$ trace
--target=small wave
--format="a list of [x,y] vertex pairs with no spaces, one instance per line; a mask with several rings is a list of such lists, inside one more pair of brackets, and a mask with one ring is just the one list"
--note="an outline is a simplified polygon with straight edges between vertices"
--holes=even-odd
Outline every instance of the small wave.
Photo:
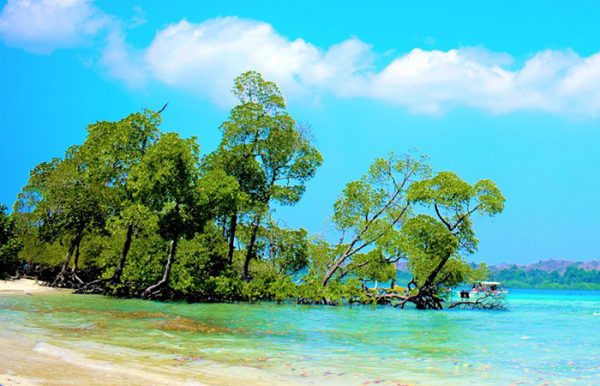
[[44,342],[39,342],[34,348],[35,352],[51,356],[72,364],[96,370],[106,371],[110,371],[114,369],[114,365],[111,363],[104,363],[87,359],[82,355],[70,350],[51,345]]
[[[104,362],[87,358],[85,356],[74,351],[52,345],[45,342],[38,342],[34,348],[35,352],[53,357],[65,362],[81,367],[84,367],[95,371],[108,372],[121,375],[132,376],[142,379],[151,380],[156,384],[157,378],[164,378],[157,374],[150,374],[146,371],[137,371],[133,369],[121,367],[109,362]],[[171,379],[163,379],[162,384],[189,386],[205,386],[204,384],[192,381],[184,381],[178,382]]]

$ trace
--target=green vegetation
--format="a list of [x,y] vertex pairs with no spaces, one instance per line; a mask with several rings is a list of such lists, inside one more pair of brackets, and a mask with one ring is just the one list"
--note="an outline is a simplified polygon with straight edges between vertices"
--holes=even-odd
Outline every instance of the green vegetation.
[[17,238],[15,222],[14,221],[14,217],[8,215],[6,206],[0,204],[0,278],[7,276],[12,270],[13,272],[18,264],[17,254],[22,247],[21,241]]
[[501,281],[505,286],[513,288],[536,289],[573,289],[600,290],[600,270],[587,270],[572,266],[567,268],[562,274],[555,270],[549,272],[538,269],[525,270],[514,265],[508,268],[499,270],[490,270],[491,277],[495,280]]
[[[51,285],[76,288],[78,292],[150,299],[181,299],[191,301],[244,301],[267,300],[336,305],[344,303],[414,305],[420,309],[441,309],[445,292],[460,283],[485,277],[486,267],[471,268],[464,257],[478,248],[472,221],[473,215],[493,216],[502,212],[505,200],[493,181],[483,180],[471,185],[451,172],[434,173],[425,156],[402,155],[376,159],[362,178],[348,183],[333,206],[332,234],[309,236],[307,230],[285,228],[275,216],[277,206],[297,204],[324,159],[313,145],[308,127],[298,124],[287,111],[284,99],[276,85],[255,72],[248,72],[235,79],[233,91],[239,101],[221,127],[222,141],[214,152],[201,156],[197,138],[182,139],[175,133],[163,133],[161,112],[145,110],[115,122],[98,122],[89,126],[85,143],[69,148],[64,156],[36,166],[14,205],[15,231],[24,248],[18,257],[31,265],[42,267],[41,277]],[[396,285],[396,261],[406,260],[413,279],[401,286]],[[367,289],[366,281],[392,282],[390,288]]]

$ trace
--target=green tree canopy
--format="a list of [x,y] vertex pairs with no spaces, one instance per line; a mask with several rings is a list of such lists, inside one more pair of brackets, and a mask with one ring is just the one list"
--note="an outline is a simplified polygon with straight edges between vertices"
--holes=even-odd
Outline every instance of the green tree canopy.
[[17,230],[13,216],[10,216],[7,212],[7,207],[4,205],[0,205],[0,279],[11,273],[18,266],[18,251],[22,248],[22,244],[17,235]]
[[[91,178],[100,183],[109,186],[114,190],[116,198],[114,202],[113,215],[110,219],[110,227],[114,235],[122,228],[126,229],[121,255],[110,281],[113,285],[119,282],[134,235],[147,221],[148,214],[139,203],[139,197],[131,183],[131,174],[134,168],[140,164],[148,149],[155,144],[160,136],[159,127],[162,121],[160,113],[145,109],[141,112],[134,113],[116,122],[101,121],[87,127],[88,135],[85,142],[81,148],[81,153],[85,156]],[[90,284],[97,284],[98,281]]]
[[[246,249],[246,255],[243,272],[244,277],[248,280],[248,269],[250,260],[255,257],[254,247],[261,223],[266,218],[272,202],[284,205],[293,205],[300,200],[306,188],[306,182],[314,176],[318,167],[322,162],[322,156],[312,145],[305,128],[297,124],[287,111],[282,94],[274,83],[265,81],[260,74],[251,71],[243,74],[235,80],[234,93],[240,102],[231,112],[229,119],[221,127],[223,137],[217,153],[218,162],[228,174],[235,177],[247,198],[245,207],[240,209],[245,210],[248,215],[252,230]],[[230,246],[232,246],[238,214],[234,212],[230,225]]]
[[55,286],[60,284],[64,281],[72,257],[86,233],[104,232],[106,221],[110,214],[111,203],[114,199],[114,191],[111,187],[91,178],[89,167],[78,146],[73,146],[67,150],[63,159],[55,159],[49,163],[43,163],[37,166],[32,172],[28,183],[21,192],[15,205],[16,212],[23,214],[31,222],[39,225],[39,234],[45,241],[56,241],[67,242],[69,246],[62,268],[55,281]]
[[322,285],[327,285],[334,275],[341,278],[353,271],[358,274],[358,268],[363,273],[370,273],[380,280],[394,272],[389,266],[405,255],[404,238],[399,230],[402,223],[408,219],[411,213],[411,203],[408,199],[408,190],[413,183],[429,176],[430,168],[426,161],[426,157],[414,158],[409,155],[397,156],[392,154],[387,158],[379,158],[374,161],[369,170],[361,179],[349,183],[335,203],[332,221],[341,236],[338,244],[333,249],[335,258],[329,263],[322,280]]
[[490,217],[502,212],[505,200],[497,186],[491,180],[482,180],[473,185],[462,180],[454,172],[441,172],[430,178],[415,182],[409,190],[408,199],[414,204],[434,211],[436,216],[422,214],[408,221],[403,230],[409,241],[408,246],[409,266],[414,277],[413,281],[418,288],[417,292],[406,299],[416,304],[418,308],[441,308],[441,302],[438,296],[440,289],[450,287],[480,275],[480,270],[471,270],[463,256],[474,252],[477,248],[478,244],[473,227],[472,214],[477,213]]

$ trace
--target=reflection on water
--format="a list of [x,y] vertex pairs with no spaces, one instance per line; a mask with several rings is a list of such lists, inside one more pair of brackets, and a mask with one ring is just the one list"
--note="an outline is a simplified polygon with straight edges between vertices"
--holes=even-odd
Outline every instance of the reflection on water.
[[59,294],[43,294],[32,296],[0,296],[0,322],[4,328],[0,333],[6,337],[18,336],[36,343],[37,352],[67,361],[101,367],[117,364],[150,369],[164,375],[192,379],[195,372],[209,370],[216,374],[255,370],[286,377],[300,384],[362,384],[483,385],[600,384],[600,292],[548,291],[513,291],[509,298],[509,311],[474,311],[456,310],[424,312],[386,308],[337,308],[265,304],[172,304]]

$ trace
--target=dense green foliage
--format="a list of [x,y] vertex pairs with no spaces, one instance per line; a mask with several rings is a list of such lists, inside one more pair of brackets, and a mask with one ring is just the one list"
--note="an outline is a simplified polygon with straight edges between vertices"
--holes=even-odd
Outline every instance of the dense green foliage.
[[[14,207],[15,232],[24,246],[19,259],[43,267],[42,279],[56,286],[75,287],[79,292],[161,299],[183,299],[191,301],[251,301],[263,299],[332,305],[353,302],[366,304],[413,303],[419,308],[440,308],[444,292],[462,282],[484,278],[486,267],[472,268],[464,259],[477,248],[472,216],[476,215],[493,216],[503,211],[504,198],[494,183],[486,179],[471,185],[451,172],[434,173],[425,156],[402,155],[376,159],[363,177],[346,185],[334,205],[331,221],[334,229],[330,234],[309,236],[305,229],[288,229],[276,215],[277,206],[297,204],[324,159],[314,146],[307,126],[298,124],[288,111],[279,88],[252,70],[235,79],[233,91],[239,102],[221,126],[222,140],[216,151],[201,156],[197,138],[182,139],[175,133],[162,133],[160,112],[145,110],[115,122],[98,122],[89,126],[85,143],[69,148],[63,157],[40,164],[33,170]],[[396,262],[407,260],[411,279],[397,275]],[[366,282],[391,282],[389,288],[368,289]],[[395,283],[401,277],[406,283]]]
[[514,265],[508,268],[499,270],[490,270],[491,277],[495,280],[501,281],[505,286],[513,288],[536,289],[577,289],[600,290],[600,270],[588,270],[571,266],[566,269],[562,274],[555,270],[549,272],[538,269],[525,270]]
[[14,271],[18,263],[17,255],[22,246],[22,242],[17,238],[16,229],[13,217],[7,214],[7,208],[0,204],[0,278],[3,278],[13,271]]

